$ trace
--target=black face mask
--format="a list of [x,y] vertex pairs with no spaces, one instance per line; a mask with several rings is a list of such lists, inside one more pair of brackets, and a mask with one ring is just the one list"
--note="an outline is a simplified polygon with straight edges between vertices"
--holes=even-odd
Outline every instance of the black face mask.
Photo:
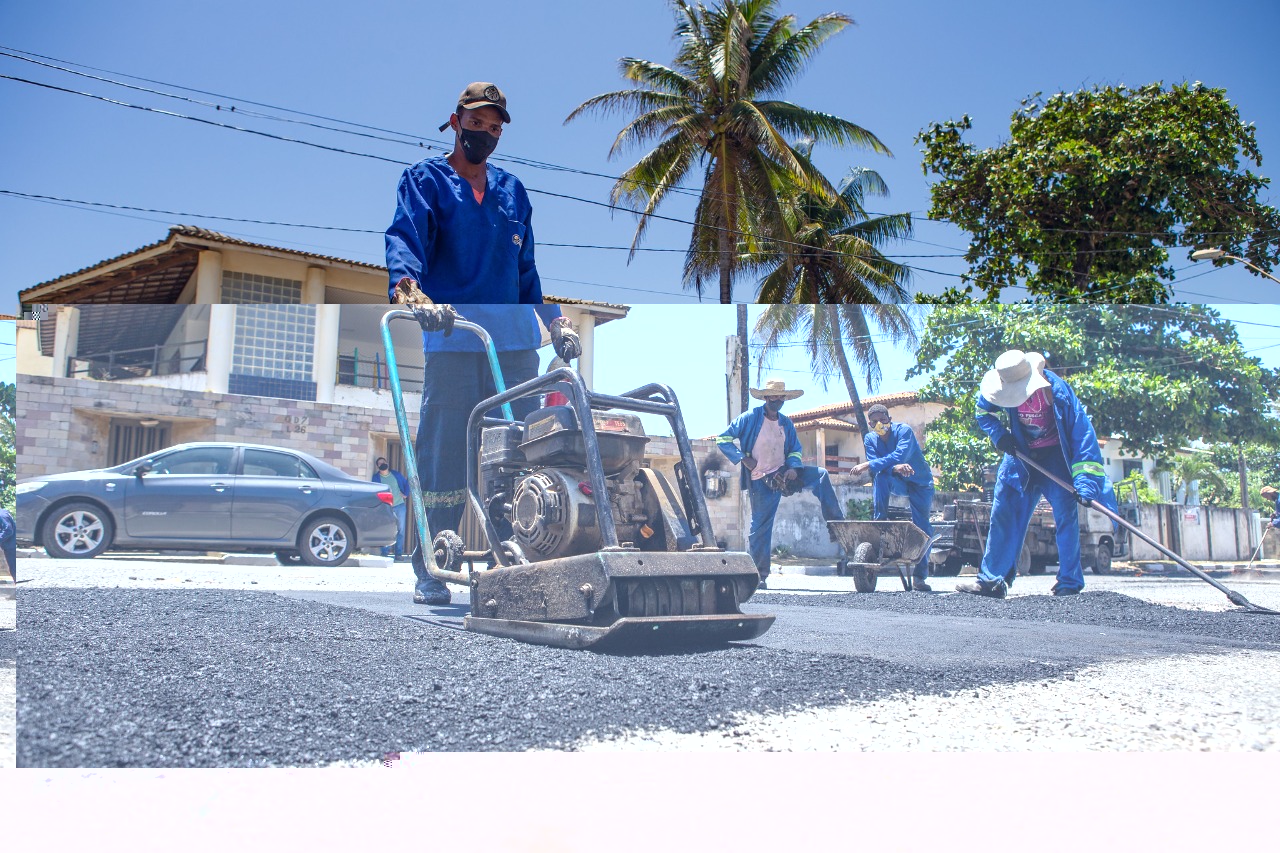
[[383,471],[389,470],[389,466],[385,463],[378,466],[378,470]]
[[781,410],[784,401],[766,401],[765,405],[766,411],[776,414]]
[[461,145],[465,158],[474,165],[478,165],[484,162],[493,151],[498,143],[498,139],[485,131],[479,131],[460,128]]

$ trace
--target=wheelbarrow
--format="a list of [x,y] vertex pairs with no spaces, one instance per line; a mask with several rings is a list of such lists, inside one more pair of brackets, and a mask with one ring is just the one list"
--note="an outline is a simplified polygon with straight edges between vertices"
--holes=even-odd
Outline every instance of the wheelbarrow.
[[911,521],[840,520],[827,522],[828,528],[840,547],[842,554],[836,565],[837,575],[852,575],[856,592],[865,593],[874,592],[880,570],[896,569],[905,590],[910,592],[912,571],[932,542],[932,538]]

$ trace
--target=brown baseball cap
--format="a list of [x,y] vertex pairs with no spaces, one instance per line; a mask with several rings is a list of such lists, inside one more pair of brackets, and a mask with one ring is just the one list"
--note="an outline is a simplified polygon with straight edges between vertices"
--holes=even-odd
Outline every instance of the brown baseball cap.
[[[459,97],[457,105],[459,108],[474,109],[484,106],[493,106],[501,113],[504,123],[511,123],[511,118],[506,106],[506,97],[496,85],[488,82],[473,82],[466,87]],[[449,126],[447,122],[438,129],[442,132]]]

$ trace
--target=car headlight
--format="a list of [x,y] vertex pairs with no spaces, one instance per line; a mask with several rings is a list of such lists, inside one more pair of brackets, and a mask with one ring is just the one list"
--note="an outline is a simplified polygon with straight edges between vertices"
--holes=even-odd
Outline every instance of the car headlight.
[[16,484],[16,494],[23,494],[36,492],[49,484],[45,481],[34,481]]

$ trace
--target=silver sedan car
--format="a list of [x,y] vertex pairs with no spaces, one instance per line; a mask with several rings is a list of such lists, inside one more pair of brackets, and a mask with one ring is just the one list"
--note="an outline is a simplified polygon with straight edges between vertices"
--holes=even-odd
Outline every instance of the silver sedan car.
[[17,541],[42,547],[55,558],[91,558],[111,549],[255,551],[275,553],[282,563],[304,562],[314,566],[339,566],[359,547],[369,549],[394,543],[397,531],[391,493],[382,485],[352,476],[306,453],[271,446],[235,443],[210,442],[181,444],[111,468],[50,475],[20,481],[17,487]]

